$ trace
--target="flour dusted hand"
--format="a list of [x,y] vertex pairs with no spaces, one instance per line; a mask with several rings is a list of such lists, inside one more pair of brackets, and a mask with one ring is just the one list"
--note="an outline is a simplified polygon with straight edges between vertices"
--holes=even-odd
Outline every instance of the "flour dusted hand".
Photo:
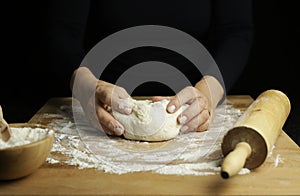
[[125,128],[113,117],[109,111],[112,108],[117,111],[124,114],[131,114],[131,108],[123,101],[127,98],[130,97],[124,88],[101,80],[98,80],[88,68],[84,67],[79,67],[73,74],[71,81],[73,96],[79,100],[82,107],[85,113],[86,117],[94,128],[104,131],[107,135],[115,135],[119,136],[123,134]]
[[118,111],[112,110],[112,115],[123,125],[125,129],[124,133],[124,137],[128,139],[146,141],[160,141],[169,140],[175,137],[179,134],[181,126],[177,120],[178,115],[185,109],[186,109],[188,105],[184,105],[174,113],[170,114],[171,113],[166,112],[166,108],[169,102],[170,101],[165,99],[157,102],[153,102],[149,100],[136,100],[128,97],[127,101],[132,107],[132,113],[128,115],[119,113]]

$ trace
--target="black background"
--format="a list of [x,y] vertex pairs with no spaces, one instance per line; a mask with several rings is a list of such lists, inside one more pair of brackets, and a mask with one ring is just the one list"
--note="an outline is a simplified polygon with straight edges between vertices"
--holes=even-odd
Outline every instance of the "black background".
[[[44,51],[42,40],[42,35],[45,28],[43,21],[45,20],[46,4],[44,1],[12,1],[10,2],[2,3],[1,20],[1,40],[1,73],[0,78],[1,86],[0,103],[3,109],[5,119],[10,123],[17,122],[24,122],[29,120],[39,108],[43,106],[48,99],[52,97],[59,97],[70,96],[69,88],[65,91],[57,90],[60,86],[59,81],[55,81],[55,72],[51,72],[51,69],[45,68],[42,54]],[[287,94],[291,101],[292,108],[291,113],[285,125],[284,129],[294,141],[300,144],[300,94],[298,89],[300,77],[296,69],[299,64],[299,46],[300,24],[298,11],[297,0],[253,0],[254,30],[254,42],[248,65],[241,76],[238,82],[229,94],[248,94],[255,98],[263,91],[271,88],[280,90]]]

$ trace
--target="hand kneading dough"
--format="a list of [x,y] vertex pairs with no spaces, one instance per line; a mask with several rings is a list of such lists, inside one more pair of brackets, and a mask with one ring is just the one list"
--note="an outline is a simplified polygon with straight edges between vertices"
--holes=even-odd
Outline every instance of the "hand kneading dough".
[[116,111],[112,110],[112,115],[123,125],[125,129],[124,136],[127,139],[146,141],[159,141],[170,140],[178,135],[181,127],[177,121],[177,118],[182,111],[187,108],[187,104],[183,105],[179,110],[172,114],[170,114],[166,111],[166,107],[169,101],[168,100],[164,100],[157,102],[153,102],[149,100],[137,100],[130,98],[126,101],[131,105],[133,109],[132,113],[128,115],[122,114]]

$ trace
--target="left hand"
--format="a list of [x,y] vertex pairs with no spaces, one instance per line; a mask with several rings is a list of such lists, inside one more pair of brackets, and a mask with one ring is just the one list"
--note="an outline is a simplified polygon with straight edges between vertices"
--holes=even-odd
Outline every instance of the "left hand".
[[[182,125],[180,132],[185,133],[195,131],[203,131],[207,130],[211,121],[213,115],[213,111],[212,104],[206,96],[198,89],[195,87],[189,86],[186,87],[174,96],[168,98],[170,101],[167,106],[167,112],[172,113],[176,112],[181,106],[185,104],[189,104],[189,107],[182,112],[177,119],[178,123]],[[166,98],[167,97],[161,97],[157,96],[152,99],[154,101],[158,101]]]

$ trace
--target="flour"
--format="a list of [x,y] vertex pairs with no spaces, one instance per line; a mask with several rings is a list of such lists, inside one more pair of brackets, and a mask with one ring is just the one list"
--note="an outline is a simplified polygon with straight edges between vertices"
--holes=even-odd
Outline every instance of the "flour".
[[[46,125],[56,131],[56,139],[50,154],[47,159],[48,164],[62,164],[74,166],[80,169],[85,169],[89,168],[115,174],[122,174],[134,172],[152,172],[161,174],[188,175],[202,176],[205,175],[215,175],[220,173],[220,165],[223,158],[221,151],[221,142],[223,137],[226,132],[236,121],[242,113],[241,111],[228,104],[222,104],[215,109],[213,122],[207,131],[203,132],[193,132],[186,134],[180,134],[171,140],[162,142],[149,142],[128,140],[123,138],[108,136],[102,132],[91,127],[85,117],[81,107],[75,104],[73,107],[66,105],[62,105],[59,110],[46,114],[40,116],[44,122],[50,122]],[[251,171],[245,168],[241,170],[240,174],[245,174]],[[76,115],[76,121],[73,119]]]
[[275,154],[273,153],[276,146],[274,145],[273,145],[268,155],[268,159],[269,158],[273,161],[274,161],[273,163],[274,167],[278,167],[279,164],[282,163],[280,164],[284,163],[283,158],[281,158],[280,154]]
[[44,138],[49,135],[53,134],[54,133],[53,131],[48,129],[42,128],[20,127],[10,127],[11,131],[11,135],[10,139],[6,142],[0,140],[0,149],[4,149],[14,147],[32,143],[40,140]]

